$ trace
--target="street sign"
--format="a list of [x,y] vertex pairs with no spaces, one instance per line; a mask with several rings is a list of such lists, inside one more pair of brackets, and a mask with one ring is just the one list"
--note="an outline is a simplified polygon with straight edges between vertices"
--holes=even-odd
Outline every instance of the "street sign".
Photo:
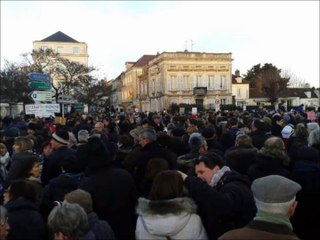
[[51,80],[51,78],[49,74],[35,73],[30,73],[26,75],[28,76],[26,77],[28,77],[30,81],[37,81],[50,82]]
[[73,103],[77,102],[72,98],[72,96],[62,94],[58,95],[58,97],[57,102],[60,103]]
[[26,114],[34,114],[35,116],[44,117],[55,116],[55,113],[60,113],[60,104],[26,104],[25,106],[25,110]]
[[28,96],[29,97],[35,102],[51,102],[52,100],[52,92],[50,91],[33,91],[29,93]]
[[37,82],[33,81],[28,83],[29,88],[31,88],[33,90],[44,90],[46,91],[51,89],[51,83],[49,82]]

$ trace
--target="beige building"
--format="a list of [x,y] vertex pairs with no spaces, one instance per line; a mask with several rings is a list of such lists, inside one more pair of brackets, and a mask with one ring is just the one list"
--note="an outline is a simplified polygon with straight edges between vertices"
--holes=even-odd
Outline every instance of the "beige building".
[[139,97],[138,95],[139,91],[139,87],[138,76],[142,75],[144,70],[144,66],[146,66],[150,60],[154,58],[156,56],[154,55],[143,55],[138,61],[134,62],[127,62],[125,63],[125,67],[126,69],[121,78],[122,82],[121,97],[121,104],[123,108],[127,109],[131,107],[140,109],[139,108]]
[[234,104],[237,106],[243,107],[249,104],[249,83],[243,79],[240,75],[240,71],[236,69],[235,73],[236,74],[232,76],[232,95],[234,98]]
[[33,48],[34,50],[45,49],[51,48],[52,49],[59,53],[61,57],[63,57],[71,61],[77,62],[86,66],[88,66],[88,61],[87,44],[83,42],[79,42],[60,31],[58,31],[52,35],[42,40],[33,42]]
[[185,52],[164,52],[151,59],[143,69],[143,73],[139,75],[139,93],[138,95],[140,111],[159,111],[165,108],[170,108],[171,104],[176,103],[195,104],[207,108],[213,107],[217,101],[222,104],[232,104],[231,82],[232,70],[232,60],[231,53],[204,53],[183,51]]

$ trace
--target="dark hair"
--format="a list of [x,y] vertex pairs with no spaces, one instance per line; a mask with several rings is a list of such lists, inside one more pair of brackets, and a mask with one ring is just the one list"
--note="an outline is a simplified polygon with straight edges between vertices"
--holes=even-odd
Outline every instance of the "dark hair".
[[11,196],[11,199],[15,199],[21,197],[23,197],[27,199],[33,201],[31,202],[36,202],[36,191],[33,185],[29,182],[25,180],[21,179],[17,179],[17,180],[12,181],[10,185],[9,195]]
[[23,161],[20,161],[21,163],[19,168],[17,168],[16,173],[14,179],[23,179],[31,177],[30,172],[35,164],[38,163],[40,163],[40,160],[38,155],[34,154],[34,155],[29,156],[23,159]]
[[134,145],[134,141],[133,140],[130,136],[126,135],[120,135],[118,138],[118,142],[123,144],[121,145],[124,147],[134,146],[132,145]]
[[149,160],[146,169],[146,173],[145,178],[148,180],[154,180],[154,179],[158,173],[165,170],[169,170],[169,164],[165,159],[161,158],[153,158]]
[[264,120],[259,119],[255,119],[253,122],[253,126],[257,128],[257,130],[265,132],[267,129],[266,123],[264,122],[262,121]]
[[149,198],[151,200],[167,200],[175,198],[180,197],[183,195],[183,180],[181,176],[177,171],[171,170],[168,170],[158,173],[154,180],[150,193]]
[[223,165],[223,161],[221,157],[217,154],[213,152],[207,152],[198,157],[195,161],[195,165],[197,165],[201,163],[201,162],[205,163],[203,164],[210,169],[212,169],[216,166],[219,166],[221,168]]
[[234,117],[233,117],[229,119],[227,123],[229,127],[233,126],[237,124],[238,124],[238,119]]

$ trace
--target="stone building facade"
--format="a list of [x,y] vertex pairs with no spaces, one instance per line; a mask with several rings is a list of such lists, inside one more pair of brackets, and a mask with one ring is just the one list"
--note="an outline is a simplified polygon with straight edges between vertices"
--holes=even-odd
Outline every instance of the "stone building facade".
[[169,108],[173,104],[178,104],[182,103],[189,104],[195,104],[200,107],[209,108],[213,108],[217,101],[221,104],[232,104],[232,92],[231,88],[232,80],[232,58],[231,53],[204,53],[183,51],[185,52],[165,52],[158,54],[145,65],[141,73],[138,77],[139,81],[138,93],[139,107],[139,111],[159,111],[165,108]]
[[33,42],[33,48],[34,50],[45,49],[51,48],[52,49],[59,53],[61,57],[63,57],[71,61],[77,62],[86,66],[88,66],[88,58],[89,56],[87,51],[88,49],[87,44],[84,42],[79,42],[60,31],[57,32],[42,40]]

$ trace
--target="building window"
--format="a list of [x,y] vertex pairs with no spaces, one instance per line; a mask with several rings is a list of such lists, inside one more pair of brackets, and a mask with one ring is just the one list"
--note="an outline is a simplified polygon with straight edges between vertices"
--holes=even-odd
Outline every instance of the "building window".
[[202,86],[201,75],[197,75],[196,78],[196,87],[201,87]]
[[221,75],[220,78],[220,89],[225,89],[225,84],[226,76],[225,75]]
[[214,75],[209,75],[209,89],[214,89]]
[[241,98],[241,89],[239,87],[238,90],[237,97],[240,98]]
[[80,54],[80,51],[78,47],[73,47],[73,54],[78,55]]
[[151,88],[153,94],[155,91],[155,79],[152,79],[152,87],[151,85],[152,89]]
[[177,85],[177,79],[175,75],[171,75],[170,77],[171,83],[171,90],[177,90],[178,86]]
[[190,80],[188,75],[184,75],[183,78],[183,89],[186,90],[190,89]]
[[63,47],[57,47],[57,52],[59,53],[63,53],[64,51]]
[[221,99],[221,105],[225,105],[226,103],[226,99]]

